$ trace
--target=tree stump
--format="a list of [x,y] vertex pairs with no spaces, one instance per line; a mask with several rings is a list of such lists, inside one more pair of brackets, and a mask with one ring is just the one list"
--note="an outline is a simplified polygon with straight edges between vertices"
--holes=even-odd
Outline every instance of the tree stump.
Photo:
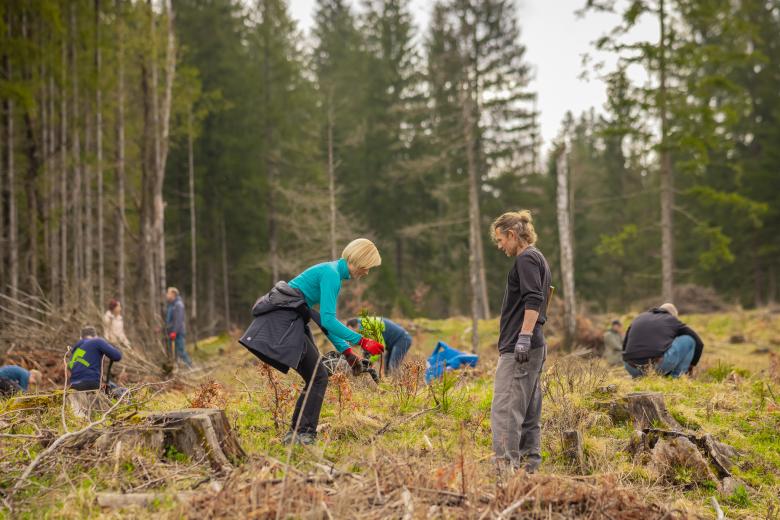
[[584,465],[584,456],[582,435],[579,431],[574,430],[570,431],[564,431],[562,435],[562,440],[563,454],[565,458],[574,464],[575,464],[581,471]]
[[679,431],[683,428],[668,411],[665,404],[663,394],[652,392],[640,392],[628,394],[618,402],[612,403],[607,410],[615,422],[622,422],[628,418],[632,419],[637,429],[660,428]]
[[101,391],[96,390],[92,391],[69,391],[66,395],[66,402],[75,416],[85,419],[91,420],[94,413],[100,414],[105,413],[111,406],[111,401],[107,395]]
[[184,409],[167,412],[150,414],[145,417],[152,426],[161,428],[164,434],[162,443],[163,450],[172,447],[196,460],[207,460],[216,470],[229,470],[232,464],[237,464],[247,456],[239,444],[231,429],[223,409]]

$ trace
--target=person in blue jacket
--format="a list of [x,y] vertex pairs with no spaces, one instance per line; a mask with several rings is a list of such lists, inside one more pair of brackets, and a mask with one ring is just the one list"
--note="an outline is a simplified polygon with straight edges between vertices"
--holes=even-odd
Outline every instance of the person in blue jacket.
[[169,287],[166,292],[167,309],[166,312],[166,333],[175,350],[175,358],[181,360],[188,368],[192,368],[192,362],[186,350],[185,339],[186,332],[185,321],[185,306],[178,289],[174,287]]
[[[122,359],[122,352],[102,338],[97,336],[95,327],[89,326],[84,326],[81,332],[81,338],[71,349],[71,353],[67,365],[70,375],[69,387],[77,391],[96,390],[101,388],[102,364],[104,356],[115,363]],[[116,396],[123,394],[126,390],[109,381],[107,391]]]
[[[408,332],[398,324],[387,318],[375,316],[371,316],[364,319],[373,320],[381,320],[381,324],[382,334],[386,350],[384,354],[386,370],[388,374],[392,374],[402,363],[412,344],[412,338]],[[351,318],[346,323],[349,328],[358,332],[363,329],[363,324],[362,319],[356,318]]]
[[[305,383],[295,407],[290,428],[284,439],[285,443],[313,444],[316,440],[316,431],[328,380],[328,374],[308,326],[309,320],[314,320],[320,327],[339,352],[343,354],[354,370],[359,371],[361,366],[360,359],[350,348],[358,345],[373,355],[382,354],[384,347],[379,342],[363,337],[340,322],[336,314],[338,296],[343,281],[362,278],[373,268],[381,265],[381,257],[375,245],[369,239],[359,238],[347,245],[340,259],[315,265],[307,269],[289,282],[278,282],[269,292],[258,299],[252,309],[254,319],[239,341],[245,347],[264,362],[285,373],[291,368],[300,374]],[[319,313],[313,308],[319,304]]]
[[41,384],[42,376],[41,372],[35,369],[29,370],[16,365],[7,365],[0,367],[0,380],[4,380],[11,384],[7,387],[26,392],[27,392],[30,384],[35,385]]

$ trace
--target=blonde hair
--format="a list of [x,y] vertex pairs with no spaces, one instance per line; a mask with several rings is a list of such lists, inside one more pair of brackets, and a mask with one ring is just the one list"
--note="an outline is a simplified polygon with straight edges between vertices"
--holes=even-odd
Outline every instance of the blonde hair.
[[177,296],[181,295],[180,294],[179,290],[175,287],[171,286],[172,287],[168,287],[166,292],[172,292]]
[[663,304],[659,307],[659,309],[664,310],[675,317],[678,317],[679,315],[678,309],[676,307],[673,303],[668,302]]
[[537,240],[537,235],[534,228],[532,216],[530,210],[523,210],[519,211],[507,212],[497,218],[491,225],[491,237],[494,242],[498,240],[496,232],[499,231],[504,234],[511,230],[516,234],[517,238],[522,240],[529,245],[534,245]]
[[342,256],[348,263],[357,268],[362,268],[369,269],[381,265],[381,257],[375,244],[370,240],[363,238],[358,238],[349,243],[342,252]]

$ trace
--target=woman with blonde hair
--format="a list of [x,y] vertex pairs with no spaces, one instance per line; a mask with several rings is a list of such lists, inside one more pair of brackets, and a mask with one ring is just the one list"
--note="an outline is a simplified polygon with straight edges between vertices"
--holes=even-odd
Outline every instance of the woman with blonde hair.
[[541,462],[540,429],[542,398],[539,382],[546,355],[546,345],[543,332],[551,282],[550,268],[543,254],[535,245],[537,237],[530,211],[506,212],[493,222],[490,233],[498,248],[514,259],[508,275],[501,311],[498,347],[500,354],[495,376],[494,393],[491,409],[491,423],[495,456],[499,467],[508,466],[514,469],[522,467],[529,472],[535,472]]
[[[257,300],[252,310],[254,320],[240,340],[241,344],[266,363],[285,373],[292,367],[306,382],[295,406],[290,429],[283,442],[298,442],[302,444],[313,444],[316,440],[316,430],[328,380],[328,374],[307,323],[314,319],[339,352],[343,354],[351,366],[357,370],[361,363],[350,347],[359,345],[373,355],[381,354],[384,348],[380,343],[362,336],[341,323],[336,315],[338,295],[343,281],[362,278],[373,268],[381,265],[381,257],[375,245],[369,239],[359,238],[347,245],[339,259],[315,265],[305,270],[289,282],[280,281],[266,294]],[[319,312],[313,309],[319,305]]]

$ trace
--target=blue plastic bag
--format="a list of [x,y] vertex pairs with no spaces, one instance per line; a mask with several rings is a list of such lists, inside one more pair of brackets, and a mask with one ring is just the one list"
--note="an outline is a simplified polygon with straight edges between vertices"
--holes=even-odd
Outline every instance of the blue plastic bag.
[[468,354],[453,348],[441,341],[439,341],[430,357],[427,359],[425,376],[426,384],[430,383],[433,379],[441,377],[445,370],[455,370],[467,366],[475,367],[478,361],[479,356],[475,354]]

